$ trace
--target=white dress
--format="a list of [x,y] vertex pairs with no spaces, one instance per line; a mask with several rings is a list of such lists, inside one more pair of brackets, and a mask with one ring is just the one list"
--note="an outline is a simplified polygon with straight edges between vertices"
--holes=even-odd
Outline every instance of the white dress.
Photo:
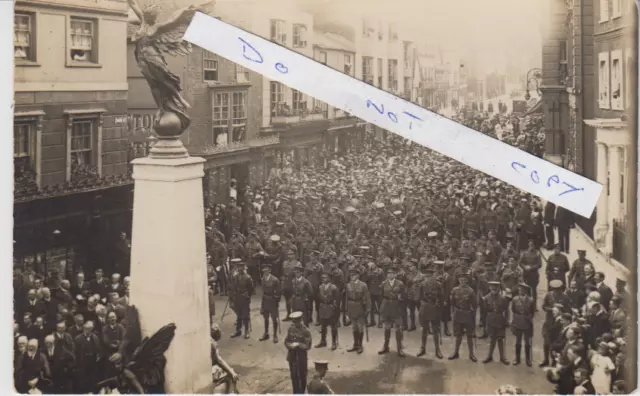
[[611,358],[594,352],[590,359],[590,363],[592,370],[591,381],[595,389],[598,394],[611,394],[611,372],[615,370],[615,366]]

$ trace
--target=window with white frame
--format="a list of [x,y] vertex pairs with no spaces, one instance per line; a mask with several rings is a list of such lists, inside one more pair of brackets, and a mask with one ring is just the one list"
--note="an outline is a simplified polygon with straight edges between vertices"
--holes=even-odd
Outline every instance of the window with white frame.
[[609,72],[609,52],[599,53],[598,74],[598,83],[599,91],[598,100],[599,108],[607,109],[610,108]]
[[14,148],[13,152],[14,162],[14,167],[16,172],[27,170],[31,170],[31,167],[33,159],[33,150],[31,140],[34,132],[34,126],[33,122],[25,121],[16,121],[14,124]]
[[362,78],[364,82],[371,84],[373,84],[374,79],[373,72],[373,58],[364,56],[362,58],[362,66],[363,68],[362,73],[363,77]]
[[270,21],[270,26],[271,40],[283,45],[286,44],[285,22],[281,20],[274,19]]
[[633,84],[633,77],[635,68],[634,66],[633,53],[631,48],[627,48],[625,52],[625,70],[626,80],[624,81],[625,89],[624,88],[625,94],[625,107],[629,108],[634,105],[633,101],[634,101],[633,95],[634,91],[632,84]]
[[271,112],[271,116],[279,116],[286,104],[285,99],[284,86],[280,83],[275,81],[271,81],[270,86],[270,96]]
[[296,47],[303,48],[307,46],[307,29],[306,25],[302,24],[293,24],[293,46]]
[[371,37],[375,31],[375,30],[372,25],[371,22],[365,19],[364,21],[363,19],[363,36],[366,37]]
[[598,21],[602,23],[605,22],[609,20],[609,1],[611,0],[601,0],[599,1],[600,13],[600,21]]
[[388,62],[388,90],[392,92],[398,91],[398,60],[394,59],[388,59],[387,64]]
[[79,119],[77,120],[73,120],[71,132],[71,145],[70,149],[72,166],[74,165],[89,166],[93,165],[93,155],[92,157],[93,146],[94,120],[90,119]]
[[246,68],[241,65],[237,64],[235,64],[235,68],[236,82],[241,83],[249,82],[249,72]]
[[389,31],[389,39],[390,41],[394,41],[398,39],[398,33],[397,33],[395,25],[391,24],[390,24],[388,29]]
[[352,56],[349,54],[344,54],[344,73],[348,75],[352,75]]
[[303,93],[297,90],[293,89],[292,90],[292,107],[294,111],[300,111],[307,108],[306,98],[305,97]]
[[230,94],[226,92],[219,93],[217,92],[213,94],[213,110],[212,114],[213,128],[213,141],[215,146],[223,146],[227,145],[229,140],[228,136],[229,130],[229,120],[230,114],[229,109],[230,103],[229,98]]
[[403,51],[404,67],[405,69],[410,67],[411,66],[411,62],[410,43],[405,42],[404,44],[403,42]]
[[97,57],[96,22],[95,20],[72,17],[70,19],[70,58],[72,62],[85,63],[97,63]]
[[327,64],[327,52],[325,51],[319,51],[318,56],[318,62],[319,62],[325,65]]
[[203,50],[203,80],[207,82],[215,82],[219,81],[218,68],[218,64],[219,64],[217,56],[213,53],[207,50]]
[[246,102],[247,100],[247,92],[241,91],[243,92],[232,92],[232,117],[231,121],[232,127],[232,142],[238,142],[245,140],[245,135],[247,120]]
[[377,62],[378,82],[377,88],[382,88],[383,86],[383,59],[378,57]]
[[14,17],[14,59],[22,61],[35,61],[35,46],[33,41],[35,37],[34,32],[34,15],[30,13],[20,12],[16,11]]
[[612,2],[612,18],[618,18],[622,16],[622,10],[623,0],[611,0]]
[[622,50],[615,50],[611,52],[611,109],[616,110],[624,110],[623,96],[624,97],[623,65]]

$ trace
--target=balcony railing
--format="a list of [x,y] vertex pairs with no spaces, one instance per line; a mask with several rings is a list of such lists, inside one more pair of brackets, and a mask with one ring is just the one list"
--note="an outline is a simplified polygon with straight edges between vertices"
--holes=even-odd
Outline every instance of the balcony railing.
[[299,109],[292,109],[283,103],[275,108],[275,114],[272,112],[271,121],[273,125],[294,124],[300,122],[305,122],[326,119],[327,117],[327,110],[321,107],[317,106],[312,109],[303,108]]
[[626,266],[630,265],[633,260],[630,260],[633,246],[631,238],[632,236],[631,227],[629,227],[629,222],[624,219],[619,220],[613,220],[613,236],[612,257],[619,262]]
[[72,194],[104,189],[131,184],[134,184],[130,174],[118,174],[101,177],[94,177],[75,180],[61,184],[46,186],[36,189],[20,190],[16,189],[14,192],[14,203],[23,202]]

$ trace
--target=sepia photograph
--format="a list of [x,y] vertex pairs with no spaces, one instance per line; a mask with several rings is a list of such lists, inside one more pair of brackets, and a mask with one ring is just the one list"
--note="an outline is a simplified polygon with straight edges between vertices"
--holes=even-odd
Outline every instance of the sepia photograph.
[[[28,0],[15,0],[13,34],[13,368],[13,391],[22,394],[600,394],[631,394],[637,389],[637,294],[638,6],[634,0]],[[597,186],[599,195],[573,179]],[[524,176],[514,183],[513,171]]]

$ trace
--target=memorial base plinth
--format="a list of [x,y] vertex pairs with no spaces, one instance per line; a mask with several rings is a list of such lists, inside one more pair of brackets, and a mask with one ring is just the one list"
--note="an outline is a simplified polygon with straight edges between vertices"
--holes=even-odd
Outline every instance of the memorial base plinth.
[[165,355],[167,359],[165,387],[165,393],[191,394],[212,388],[207,274],[202,182],[204,159],[192,157],[177,159],[156,159],[147,157],[133,160],[135,186],[132,239],[130,300],[139,310],[143,336],[150,336],[167,323],[176,323],[176,335]]

